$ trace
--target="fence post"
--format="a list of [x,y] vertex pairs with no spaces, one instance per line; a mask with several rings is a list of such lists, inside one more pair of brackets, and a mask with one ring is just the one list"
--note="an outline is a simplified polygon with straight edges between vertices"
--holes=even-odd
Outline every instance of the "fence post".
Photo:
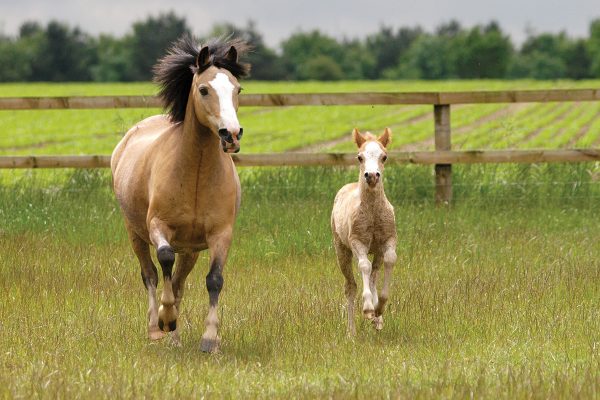
[[[441,105],[434,105],[435,142],[435,151],[451,150],[450,106],[447,104]],[[436,205],[450,205],[452,198],[452,164],[435,164],[435,199]]]

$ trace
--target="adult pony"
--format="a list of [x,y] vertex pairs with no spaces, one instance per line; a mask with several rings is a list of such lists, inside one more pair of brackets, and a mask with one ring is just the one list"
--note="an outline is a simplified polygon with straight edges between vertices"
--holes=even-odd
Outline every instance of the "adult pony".
[[[356,332],[354,322],[354,305],[357,288],[352,271],[352,261],[353,255],[357,260],[363,283],[363,316],[372,321],[375,328],[380,331],[383,327],[383,311],[388,298],[392,269],[396,261],[396,250],[397,238],[394,209],[385,195],[383,184],[383,171],[387,155],[386,147],[391,140],[391,130],[387,128],[379,138],[369,133],[362,134],[355,128],[353,132],[353,138],[358,150],[357,159],[360,165],[359,181],[343,186],[336,195],[331,217],[331,225],[335,250],[340,268],[346,280],[345,290],[348,310],[348,334],[353,336]],[[383,289],[378,297],[376,284],[377,275],[382,262],[385,266]],[[373,263],[368,260],[368,254],[373,254]]]
[[[190,37],[184,37],[173,45],[168,54],[158,62],[154,69],[155,80],[161,87],[159,94],[169,114],[149,117],[130,129],[113,151],[111,162],[114,191],[123,213],[132,248],[140,263],[142,280],[147,289],[149,301],[148,318],[148,335],[151,340],[161,339],[170,330],[175,343],[180,344],[179,327],[176,323],[186,278],[193,268],[201,250],[210,249],[210,268],[205,280],[209,296],[209,310],[201,343],[201,351],[214,352],[219,346],[217,305],[219,294],[223,285],[222,273],[231,243],[234,222],[240,203],[241,192],[239,179],[230,154],[239,151],[242,132],[237,116],[238,96],[241,90],[238,79],[248,74],[250,65],[238,62],[238,56],[247,51],[247,44],[237,40],[213,39],[199,49]],[[157,270],[151,259],[149,244],[157,248],[157,257],[162,269],[164,285],[159,308],[156,300]]]

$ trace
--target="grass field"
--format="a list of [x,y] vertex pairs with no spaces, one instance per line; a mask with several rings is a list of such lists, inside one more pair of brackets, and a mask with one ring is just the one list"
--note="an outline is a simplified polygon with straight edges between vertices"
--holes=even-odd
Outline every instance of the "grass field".
[[[386,192],[397,210],[398,256],[384,330],[378,333],[357,317],[358,336],[352,340],[345,336],[343,278],[336,265],[329,228],[329,215],[336,189],[357,178],[355,168],[239,168],[244,196],[221,295],[222,353],[212,356],[200,352],[199,344],[208,305],[204,281],[209,257],[204,253],[187,282],[181,317],[183,347],[172,347],[168,340],[150,344],[146,339],[146,294],[111,191],[108,171],[0,171],[0,398],[115,398],[168,397],[199,398],[598,398],[600,394],[600,230],[597,213],[600,196],[600,163],[566,165],[457,165],[453,167],[454,207],[434,208],[431,167],[401,166],[385,169]],[[338,140],[355,124],[376,130],[390,123],[395,128],[397,149],[428,147],[432,125],[429,107],[370,108],[334,107],[310,110],[311,121],[306,121],[306,107],[280,109],[243,109],[239,116],[247,131],[241,151],[289,150],[305,146],[346,150],[349,144]],[[506,107],[498,105],[453,108],[454,143],[460,148],[551,146],[594,145],[600,127],[597,104],[547,104]],[[128,125],[153,110],[0,112],[0,154],[109,153]],[[453,90],[576,86],[571,83],[476,82],[448,83],[391,82],[289,85],[246,83],[246,92],[387,90]],[[0,85],[2,95],[153,94],[152,85]],[[583,82],[578,87],[591,87],[598,82]]]

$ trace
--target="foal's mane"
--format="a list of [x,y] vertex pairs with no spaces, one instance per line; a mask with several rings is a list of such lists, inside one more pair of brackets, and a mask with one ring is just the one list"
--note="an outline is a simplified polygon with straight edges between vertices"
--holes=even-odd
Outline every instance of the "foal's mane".
[[[167,111],[172,122],[180,122],[184,120],[187,103],[194,73],[201,73],[211,66],[227,69],[237,79],[245,77],[249,74],[250,64],[229,60],[226,56],[232,45],[237,50],[238,56],[243,56],[249,49],[249,45],[241,39],[221,38],[209,39],[202,47],[198,47],[193,39],[188,35],[184,35],[171,46],[166,56],[160,59],[154,67],[154,82],[160,85],[160,89],[158,95]],[[200,50],[207,45],[209,49],[209,62],[200,68],[195,64]]]

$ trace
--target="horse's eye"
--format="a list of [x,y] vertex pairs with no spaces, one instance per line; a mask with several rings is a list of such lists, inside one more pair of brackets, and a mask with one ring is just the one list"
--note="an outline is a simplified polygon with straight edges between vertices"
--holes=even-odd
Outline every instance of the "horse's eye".
[[363,161],[363,157],[360,155],[357,156],[358,161],[362,163]]
[[384,163],[387,159],[387,155],[384,155],[382,159],[382,160]]
[[199,91],[202,96],[207,96],[208,94],[208,89],[205,87],[200,87]]
[[240,94],[242,92],[243,88],[241,86],[238,90],[238,94]]

